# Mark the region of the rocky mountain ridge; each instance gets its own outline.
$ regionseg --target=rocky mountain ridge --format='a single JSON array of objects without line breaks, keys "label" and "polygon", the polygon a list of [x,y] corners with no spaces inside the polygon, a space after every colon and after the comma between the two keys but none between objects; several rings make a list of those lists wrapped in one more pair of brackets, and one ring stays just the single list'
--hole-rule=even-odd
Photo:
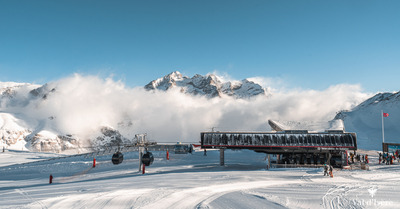
[{"label": "rocky mountain ridge", "polygon": [[180,92],[192,95],[196,95],[205,96],[209,98],[221,97],[226,96],[243,99],[249,98],[260,95],[268,95],[270,94],[268,90],[263,88],[262,86],[246,79],[239,81],[232,82],[230,81],[226,82],[222,82],[218,76],[211,74],[204,76],[197,74],[191,78],[184,76],[179,72],[175,71],[161,78],[154,80],[147,84],[144,88],[147,90],[156,90],[167,91],[175,88],[179,88]]}]

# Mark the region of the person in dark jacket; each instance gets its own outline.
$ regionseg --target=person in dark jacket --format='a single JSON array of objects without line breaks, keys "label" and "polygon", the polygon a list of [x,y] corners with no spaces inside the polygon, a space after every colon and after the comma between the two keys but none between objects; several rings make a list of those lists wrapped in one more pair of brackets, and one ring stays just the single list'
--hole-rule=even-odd
[{"label": "person in dark jacket", "polygon": [[329,168],[327,164],[324,164],[324,176],[328,176],[328,170]]}]

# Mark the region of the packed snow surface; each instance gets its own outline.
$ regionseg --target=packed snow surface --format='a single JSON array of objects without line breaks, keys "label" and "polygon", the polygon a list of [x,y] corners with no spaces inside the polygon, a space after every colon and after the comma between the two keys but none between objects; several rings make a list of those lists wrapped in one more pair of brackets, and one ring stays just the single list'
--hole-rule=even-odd
[{"label": "packed snow surface", "polygon": [[[219,151],[208,149],[206,157],[201,150],[186,155],[170,153],[170,160],[166,160],[164,151],[153,152],[155,159],[153,164],[146,168],[146,175],[138,171],[138,152],[124,152],[124,161],[118,165],[111,164],[111,153],[104,153],[55,158],[56,154],[49,154],[7,150],[0,153],[0,208],[156,208],[398,208],[400,191],[400,165],[378,165],[375,151],[369,151],[370,161],[370,170],[334,170],[334,178],[324,177],[322,168],[278,168],[266,169],[265,154],[245,150],[239,151],[225,150],[225,166],[219,166]],[[97,161],[96,168],[91,167],[94,156]],[[53,184],[49,184],[50,173],[54,176]]]}]

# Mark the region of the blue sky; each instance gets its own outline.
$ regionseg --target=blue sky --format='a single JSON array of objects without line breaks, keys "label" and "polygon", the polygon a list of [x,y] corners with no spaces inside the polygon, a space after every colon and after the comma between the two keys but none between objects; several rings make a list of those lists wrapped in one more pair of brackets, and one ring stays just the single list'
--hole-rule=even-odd
[{"label": "blue sky", "polygon": [[203,74],[216,71],[230,75],[233,79],[241,79],[249,77],[265,77],[284,81],[288,87],[321,90],[333,85],[342,83],[359,84],[368,92],[385,91],[399,91],[400,65],[400,1],[392,0],[379,1],[361,0],[348,1],[292,0],[229,1],[201,0],[192,1],[188,0],[105,1],[101,0],[57,1],[23,1],[0,0],[0,81],[9,81],[43,83],[65,77],[75,73],[105,76],[112,74],[115,79],[121,79],[129,86],[141,86],[156,78],[177,70],[186,75]]}]

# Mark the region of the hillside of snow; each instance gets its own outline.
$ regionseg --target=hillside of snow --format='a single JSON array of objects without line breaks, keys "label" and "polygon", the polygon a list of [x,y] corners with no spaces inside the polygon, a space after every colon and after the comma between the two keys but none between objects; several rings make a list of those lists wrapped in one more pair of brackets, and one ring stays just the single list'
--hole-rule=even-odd
[{"label": "hillside of snow", "polygon": [[382,149],[382,111],[389,113],[389,117],[384,117],[384,128],[385,142],[392,143],[400,143],[400,128],[398,125],[400,121],[400,92],[395,93],[379,93],[360,104],[350,111],[342,111],[335,117],[344,121],[346,131],[351,132],[356,132],[357,134],[359,147],[365,149]]},{"label": "hillside of snow", "polygon": [[10,148],[20,149],[20,148],[25,146],[26,142],[25,139],[30,133],[31,135],[31,131],[25,128],[26,126],[23,121],[14,117],[13,115],[5,113],[0,113],[0,147],[4,147],[6,146]]},{"label": "hillside of snow", "polygon": [[[86,124],[89,128],[85,128],[82,135],[79,128],[85,120],[83,114],[74,114],[68,110],[78,107],[73,105],[78,101],[70,97],[66,91],[57,91],[59,84],[53,83],[42,85],[43,86],[30,84],[9,82],[0,82],[0,147],[4,147],[12,149],[51,152],[74,152],[76,153],[101,146],[106,147],[124,143],[127,139],[121,136],[118,130],[114,130],[106,125],[100,124],[97,125],[90,122]],[[78,127],[74,131],[70,132],[67,127]],[[81,107],[85,111],[93,106]],[[67,130],[61,128],[66,121]],[[71,115],[75,120],[70,120]],[[79,94],[78,99],[83,97]],[[67,104],[62,102],[67,100]]]},{"label": "hillside of snow", "polygon": [[[153,152],[155,159],[151,166],[146,167],[144,176],[139,170],[138,152],[124,151],[124,161],[118,165],[111,164],[111,153],[80,155],[67,157],[63,155],[58,158],[48,154],[7,150],[0,155],[0,208],[103,208],[147,208],[151,209],[174,208],[235,208],[290,208],[324,208],[328,209],[345,208],[399,208],[399,190],[400,166],[398,162],[393,165],[378,165],[377,152],[368,152],[370,159],[369,170],[333,170],[333,179],[323,175],[323,168],[278,168],[266,169],[265,154],[244,150],[237,151],[225,150],[225,166],[219,166],[219,151],[208,149],[206,157],[201,150],[186,155],[170,153],[170,160],[166,160],[165,152]],[[53,177],[53,183],[49,184],[50,173]],[[94,156],[96,160],[96,167],[92,168]],[[10,165],[10,159],[16,161]]]}]

